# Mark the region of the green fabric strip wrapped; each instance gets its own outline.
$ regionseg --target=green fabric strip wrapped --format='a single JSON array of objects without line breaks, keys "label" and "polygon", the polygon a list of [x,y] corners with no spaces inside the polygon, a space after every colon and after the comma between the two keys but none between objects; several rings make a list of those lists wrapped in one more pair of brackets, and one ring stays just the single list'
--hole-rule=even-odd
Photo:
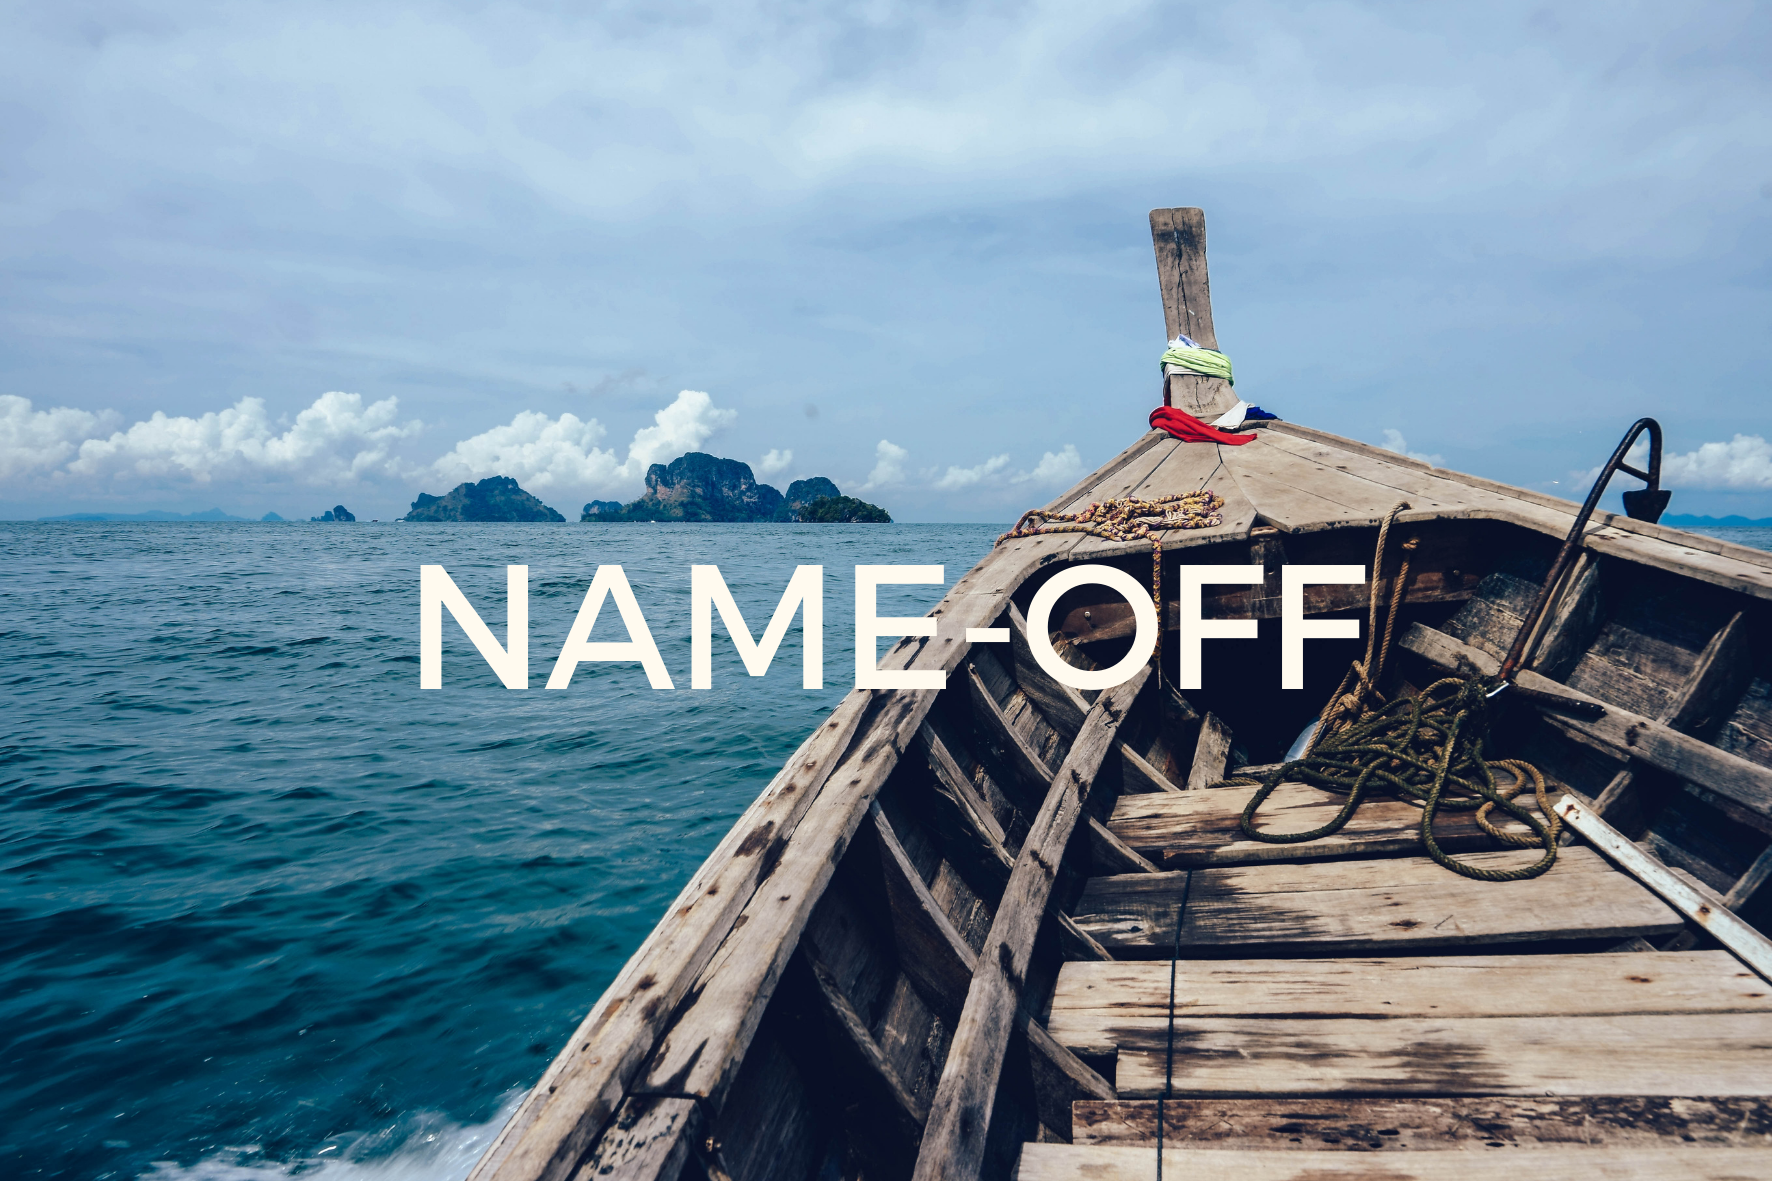
[{"label": "green fabric strip wrapped", "polygon": [[1196,347],[1186,347],[1172,344],[1163,354],[1160,361],[1160,367],[1172,364],[1192,372],[1223,379],[1234,386],[1230,359],[1224,354],[1215,350]]}]

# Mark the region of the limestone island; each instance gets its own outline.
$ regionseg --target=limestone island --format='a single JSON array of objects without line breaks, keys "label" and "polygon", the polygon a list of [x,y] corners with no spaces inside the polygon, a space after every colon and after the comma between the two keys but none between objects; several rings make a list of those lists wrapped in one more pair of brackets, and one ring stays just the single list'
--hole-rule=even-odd
[{"label": "limestone island", "polygon": [[692,451],[667,464],[652,464],[645,475],[646,493],[625,507],[616,502],[593,500],[584,506],[580,522],[628,522],[645,521],[726,522],[892,523],[889,514],[879,507],[841,493],[835,483],[822,475],[792,482],[785,496],[772,485],[758,483],[748,463]]},{"label": "limestone island", "polygon": [[463,482],[442,497],[420,493],[402,520],[408,522],[565,522],[565,517],[520,487],[514,478],[496,475],[475,483]]}]

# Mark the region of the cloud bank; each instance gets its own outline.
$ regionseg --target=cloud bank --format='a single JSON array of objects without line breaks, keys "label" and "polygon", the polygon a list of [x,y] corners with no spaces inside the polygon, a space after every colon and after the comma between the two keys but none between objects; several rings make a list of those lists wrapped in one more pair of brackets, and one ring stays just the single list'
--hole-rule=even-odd
[{"label": "cloud bank", "polygon": [[462,441],[430,467],[443,479],[457,482],[497,475],[509,475],[530,491],[619,491],[636,483],[652,463],[667,462],[686,452],[701,450],[711,437],[737,420],[737,411],[716,407],[707,392],[684,389],[670,405],[655,413],[653,425],[636,430],[624,461],[615,450],[595,446],[608,432],[597,419],[581,420],[569,412],[552,419],[535,411],[519,412],[511,422]]},{"label": "cloud bank", "polygon": [[1715,490],[1772,490],[1772,444],[1762,436],[1737,434],[1728,442],[1707,442],[1691,452],[1663,456],[1662,482],[1669,487]]},{"label": "cloud bank", "polygon": [[[547,493],[636,492],[647,466],[699,448],[735,421],[738,412],[716,406],[707,392],[685,389],[634,433],[625,454],[598,445],[609,432],[599,420],[521,410],[509,422],[459,441],[445,454],[427,462],[412,453],[424,424],[400,420],[396,396],[369,403],[358,393],[326,392],[291,418],[273,421],[262,398],[245,397],[229,408],[188,417],[157,412],[120,430],[117,414],[64,407],[38,411],[27,398],[0,395],[0,493],[25,501],[52,494],[77,501],[176,496],[194,491],[239,497],[275,490],[314,490],[333,495],[379,491],[409,500],[412,490],[508,474],[533,491]],[[792,453],[777,452],[782,468]]]},{"label": "cloud bank", "polygon": [[63,407],[35,412],[29,399],[0,395],[0,479],[11,483],[46,478],[62,489],[100,494],[210,486],[220,482],[270,478],[311,486],[349,485],[364,478],[398,476],[400,466],[391,453],[394,443],[419,433],[420,422],[397,423],[398,399],[391,397],[368,405],[355,393],[327,392],[285,425],[271,422],[264,400],[247,396],[228,409],[190,417],[157,413],[122,430],[103,431],[118,416]]}]

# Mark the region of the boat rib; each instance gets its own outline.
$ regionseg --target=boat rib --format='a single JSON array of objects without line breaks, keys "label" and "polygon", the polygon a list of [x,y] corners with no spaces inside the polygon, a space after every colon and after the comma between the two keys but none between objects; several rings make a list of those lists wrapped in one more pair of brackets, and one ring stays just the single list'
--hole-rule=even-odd
[{"label": "boat rib", "polygon": [[[936,606],[937,633],[893,646],[880,667],[944,672],[943,690],[855,690],[814,730],[690,880],[473,1169],[473,1181],[1147,1178],[1164,1172],[1232,1178],[1545,1176],[1772,1178],[1772,889],[1772,555],[1622,516],[1596,512],[1534,638],[1519,684],[1603,707],[1596,719],[1504,700],[1492,742],[1542,770],[1568,828],[1554,868],[1538,879],[1492,883],[1453,875],[1424,855],[1410,803],[1374,797],[1340,833],[1298,845],[1251,841],[1238,825],[1250,786],[1224,782],[1227,772],[1278,765],[1364,641],[1311,641],[1305,691],[1277,691],[1282,565],[1368,563],[1380,523],[1403,500],[1391,534],[1414,545],[1384,693],[1410,694],[1443,676],[1493,674],[1539,592],[1578,506],[1277,420],[1244,446],[1185,443],[1151,430],[1046,508],[1065,513],[1118,497],[1152,498],[1210,488],[1226,499],[1220,527],[1161,532],[1165,589],[1179,564],[1259,564],[1266,582],[1205,587],[1204,616],[1258,620],[1258,639],[1209,643],[1203,689],[1177,689],[1176,600],[1162,603],[1159,660],[1116,688],[1086,693],[1059,683],[1033,657],[1040,642],[1084,668],[1116,664],[1134,638],[1132,607],[1100,585],[1067,591],[1044,638],[1026,627],[1033,593],[1060,568],[1098,562],[1149,580],[1152,545],[1071,533],[1015,538],[993,548]],[[1165,330],[1216,348],[1201,211],[1152,212]],[[1462,860],[1500,867],[1538,860],[1541,850],[1502,847],[1465,813],[1442,818],[1435,840]],[[1317,827],[1340,801],[1304,784],[1281,784],[1260,814],[1278,832]],[[1163,378],[1163,400],[1209,421],[1238,400],[1222,379],[1176,372]],[[1306,616],[1363,618],[1364,586],[1308,587]],[[969,644],[967,628],[1007,628],[1008,644]]]}]

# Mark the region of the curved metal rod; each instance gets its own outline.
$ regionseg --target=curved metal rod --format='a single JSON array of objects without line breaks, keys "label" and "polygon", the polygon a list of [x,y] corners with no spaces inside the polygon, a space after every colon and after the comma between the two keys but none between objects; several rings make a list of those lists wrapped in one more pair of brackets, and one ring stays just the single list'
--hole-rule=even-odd
[{"label": "curved metal rod", "polygon": [[[1654,523],[1665,508],[1669,494],[1659,488],[1662,454],[1662,429],[1655,419],[1644,417],[1633,424],[1601,471],[1552,565],[1534,605],[1524,620],[1499,671],[1502,681],[1511,682],[1527,659],[1527,645],[1539,621],[1580,549],[1583,533],[1614,472],[1622,470],[1647,482],[1646,489],[1624,493],[1627,515]],[[1625,456],[1640,435],[1646,429],[1650,436],[1650,455],[1648,471],[1642,471],[1624,462]]]}]

